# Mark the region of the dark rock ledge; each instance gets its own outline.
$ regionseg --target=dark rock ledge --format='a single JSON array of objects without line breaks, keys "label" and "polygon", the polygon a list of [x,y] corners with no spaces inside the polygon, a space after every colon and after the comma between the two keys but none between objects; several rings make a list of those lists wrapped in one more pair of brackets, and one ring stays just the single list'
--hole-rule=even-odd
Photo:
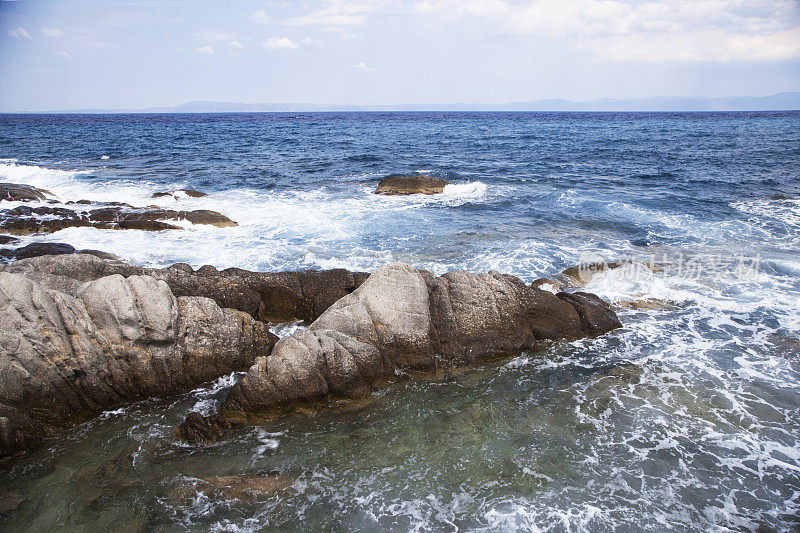
[{"label": "dark rock ledge", "polygon": [[[231,227],[238,226],[236,222],[218,212],[207,210],[177,211],[156,206],[136,207],[122,202],[91,202],[86,200],[64,202],[71,207],[48,205],[31,206],[24,205],[9,209],[0,209],[0,231],[16,235],[26,235],[34,233],[52,233],[69,227],[92,227],[100,229],[132,229],[154,231],[183,228],[169,222],[185,220],[194,224],[213,225],[219,227]],[[57,200],[48,200],[47,196],[53,196],[50,192],[27,185],[0,183],[0,203],[4,200],[58,204]],[[187,195],[197,197],[204,194],[198,191],[184,190]]]},{"label": "dark rock ledge", "polygon": [[[191,413],[178,432],[191,443],[218,440],[232,424],[272,418],[332,397],[350,398],[363,395],[394,376],[395,370],[432,370],[468,364],[538,346],[545,340],[599,335],[621,325],[612,310],[597,297],[586,293],[553,294],[526,286],[520,279],[494,272],[479,275],[456,271],[439,277],[400,263],[385,266],[369,276],[348,271],[257,273],[236,269],[222,271],[179,264],[165,269],[146,269],[85,254],[24,258],[0,269],[0,457],[32,447],[61,428],[96,413],[133,400],[185,391],[228,373],[249,368],[245,377],[234,387],[216,415],[207,418]],[[314,320],[309,329],[277,341],[263,321]]]}]

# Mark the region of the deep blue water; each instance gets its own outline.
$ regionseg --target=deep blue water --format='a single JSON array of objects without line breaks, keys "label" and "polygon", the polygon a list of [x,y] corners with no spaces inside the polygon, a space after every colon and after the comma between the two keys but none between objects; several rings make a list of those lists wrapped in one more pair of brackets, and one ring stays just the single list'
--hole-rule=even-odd
[{"label": "deep blue water", "polygon": [[[239,222],[238,228],[194,228],[156,233],[78,228],[24,240],[49,240],[108,251],[139,264],[164,266],[178,261],[265,270],[342,267],[370,271],[390,261],[404,261],[439,273],[455,269],[508,272],[528,280],[556,274],[592,253],[605,259],[652,258],[661,265],[659,272],[618,269],[591,280],[586,287],[616,305],[625,328],[608,336],[522,356],[432,397],[428,384],[390,392],[368,420],[368,446],[405,446],[413,457],[343,453],[347,434],[366,431],[335,418],[318,427],[296,422],[239,438],[222,458],[208,451],[203,468],[239,472],[288,468],[302,472],[291,499],[278,495],[256,509],[196,501],[190,505],[153,499],[153,487],[176,482],[192,460],[176,452],[163,471],[163,447],[174,445],[169,425],[155,432],[136,431],[166,417],[178,420],[199,399],[189,394],[176,403],[138,408],[114,422],[89,423],[71,443],[56,443],[38,456],[43,465],[106,464],[107,454],[87,456],[79,443],[113,433],[119,446],[153,447],[137,474],[147,480],[138,498],[156,511],[144,521],[150,528],[300,527],[304,520],[319,527],[422,529],[662,530],[750,530],[762,525],[784,530],[796,526],[800,503],[800,134],[800,112],[744,113],[363,113],[151,115],[0,115],[0,181],[28,183],[51,190],[62,201],[87,199],[217,210]],[[13,471],[8,478],[32,494],[8,524],[46,526],[103,523],[87,510],[59,511],[69,500],[42,496],[55,487],[80,485],[80,478]],[[377,197],[371,192],[383,176],[407,173],[426,173],[452,182],[440,197]],[[153,192],[185,187],[207,191],[207,198],[149,198]],[[421,445],[419,429],[464,444],[461,449],[443,450],[434,438]],[[277,449],[254,460],[252,450],[264,445],[265,431],[279,434]],[[435,422],[442,412],[466,413],[472,413],[447,430]],[[635,383],[605,373],[609,368],[636,368]],[[482,467],[457,468],[477,457],[484,457]],[[327,449],[327,461],[308,448]],[[45,505],[56,518],[34,512]],[[409,409],[420,424],[408,427]],[[376,475],[376,460],[389,473]],[[125,494],[114,501],[125,510]]]}]

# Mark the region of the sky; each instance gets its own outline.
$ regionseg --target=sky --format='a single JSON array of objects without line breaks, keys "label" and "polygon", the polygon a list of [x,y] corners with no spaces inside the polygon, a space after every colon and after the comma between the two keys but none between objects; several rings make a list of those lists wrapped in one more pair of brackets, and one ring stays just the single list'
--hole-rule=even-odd
[{"label": "sky", "polygon": [[0,0],[0,111],[40,111],[95,108],[129,109],[174,105],[195,100],[255,103],[381,104],[422,103],[503,103],[553,98],[577,100],[658,96],[761,96],[787,91],[800,91],[800,0],[312,0],[297,2],[273,1],[60,1]]}]

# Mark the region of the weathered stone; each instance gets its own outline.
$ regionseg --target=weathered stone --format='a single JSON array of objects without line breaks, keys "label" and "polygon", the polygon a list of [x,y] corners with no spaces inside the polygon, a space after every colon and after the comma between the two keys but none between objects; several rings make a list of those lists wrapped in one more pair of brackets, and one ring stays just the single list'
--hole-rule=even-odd
[{"label": "weathered stone", "polygon": [[[175,297],[165,282],[149,276],[107,276],[84,283],[63,283],[64,277],[38,273],[42,282],[14,273],[0,271],[0,457],[33,445],[54,430],[91,414],[126,401],[188,390],[201,383],[251,365],[257,357],[269,353],[276,339],[264,324],[239,311],[219,308],[211,299],[196,297]],[[60,285],[65,292],[48,287]]]},{"label": "weathered stone", "polygon": [[53,195],[48,191],[28,185],[8,183],[0,183],[0,201],[6,200],[11,201],[46,201],[46,195]]},{"label": "weathered stone", "polygon": [[190,505],[197,497],[197,493],[201,492],[216,500],[237,500],[240,505],[247,505],[265,501],[277,493],[290,487],[296,480],[298,476],[284,475],[269,475],[247,474],[245,475],[230,475],[206,477],[199,479],[187,479],[181,484],[171,489],[167,496],[168,500],[176,505]]},{"label": "weathered stone", "polygon": [[109,252],[99,250],[87,249],[77,250],[76,253],[81,254],[87,254],[92,255],[101,259],[108,260],[121,260],[118,256]]},{"label": "weathered stone", "polygon": [[165,209],[154,206],[143,208],[135,208],[129,205],[116,202],[109,202],[98,208],[82,211],[61,207],[41,206],[37,207],[21,206],[0,213],[0,228],[6,232],[22,235],[33,233],[50,233],[71,227],[93,227],[101,229],[135,229],[153,231],[159,231],[167,229],[183,229],[164,220],[174,221],[186,220],[194,224],[214,225],[220,227],[232,227],[238,224],[220,213],[208,210],[180,211]]},{"label": "weathered stone", "polygon": [[70,254],[75,253],[75,248],[69,244],[63,243],[32,243],[24,247],[18,248],[13,252],[16,259],[24,259],[46,255],[53,255]]},{"label": "weathered stone", "polygon": [[234,227],[238,225],[237,223],[225,216],[217,212],[208,210],[196,210],[192,211],[183,211],[179,212],[179,218],[183,220],[184,219],[194,224],[200,224],[213,225],[219,227]]},{"label": "weathered stone", "polygon": [[15,237],[6,235],[0,235],[0,245],[9,244],[13,244],[19,242],[19,239]]},{"label": "weathered stone", "polygon": [[175,197],[176,193],[183,193],[190,197],[196,198],[208,196],[204,192],[192,189],[179,189],[174,191],[166,192],[157,192],[152,194],[151,198],[158,198],[162,197],[171,196]]},{"label": "weathered stone", "polygon": [[413,175],[411,176],[392,176],[382,179],[374,192],[376,194],[388,195],[433,194],[438,194],[443,192],[445,186],[450,183],[445,180],[425,175]]},{"label": "weathered stone", "polygon": [[463,272],[454,272],[438,277],[397,262],[377,270],[355,291],[336,302],[306,329],[280,340],[270,355],[258,358],[242,380],[233,387],[220,410],[221,414],[233,420],[245,421],[251,418],[272,418],[286,413],[305,403],[318,402],[328,396],[359,396],[369,392],[373,385],[394,376],[396,369],[434,371],[440,366],[460,366],[537,347],[547,339],[570,339],[600,334],[620,326],[615,314],[601,299],[587,293],[555,294],[526,286],[519,278],[494,272],[479,275]]},{"label": "weathered stone", "polygon": [[122,220],[117,223],[117,227],[120,229],[133,230],[155,231],[172,230],[180,230],[182,227],[171,224],[155,220],[146,220],[135,219],[131,220]]}]

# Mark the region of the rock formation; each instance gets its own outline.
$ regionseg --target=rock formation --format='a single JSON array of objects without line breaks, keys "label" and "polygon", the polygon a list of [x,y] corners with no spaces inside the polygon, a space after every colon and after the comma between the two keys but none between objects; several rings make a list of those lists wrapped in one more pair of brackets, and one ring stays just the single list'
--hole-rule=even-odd
[{"label": "rock formation", "polygon": [[48,191],[31,186],[22,184],[4,183],[0,183],[0,201],[6,200],[9,201],[45,201],[47,195],[53,194]]},{"label": "rock formation", "polygon": [[[0,456],[33,446],[55,430],[84,417],[127,401],[186,390],[235,370],[249,368],[245,377],[233,387],[218,413],[207,418],[192,412],[181,426],[178,435],[191,442],[209,442],[220,438],[233,424],[283,415],[303,405],[316,404],[331,396],[351,398],[364,395],[402,370],[432,371],[477,363],[487,359],[538,347],[543,341],[598,335],[620,326],[615,313],[598,297],[584,293],[552,293],[527,286],[516,277],[493,272],[479,275],[458,271],[439,276],[396,262],[369,275],[345,271],[257,273],[236,269],[220,271],[209,265],[196,270],[182,263],[163,269],[149,269],[81,253],[66,255],[49,255],[21,260],[0,267]],[[314,320],[309,328],[277,341],[262,320],[294,320]]]},{"label": "rock formation", "polygon": [[89,251],[81,254],[39,257],[15,262],[2,267],[5,271],[21,273],[33,279],[43,279],[51,283],[57,278],[61,288],[115,274],[127,277],[133,275],[148,275],[166,282],[175,296],[199,296],[212,298],[220,307],[238,309],[264,322],[281,322],[297,320],[313,321],[338,299],[352,292],[368,277],[367,273],[351,272],[341,269],[322,271],[302,271],[271,273],[262,273],[233,268],[220,271],[211,266],[204,266],[195,271],[188,264],[178,264],[162,269],[141,268],[121,261],[105,260],[90,254],[99,252]]},{"label": "rock formation", "polygon": [[374,193],[384,195],[438,194],[443,192],[445,186],[450,183],[445,180],[425,175],[414,175],[412,176],[394,176],[388,177],[382,180],[377,187]]},{"label": "rock formation", "polygon": [[178,200],[180,193],[184,194],[189,197],[198,198],[208,196],[204,192],[192,189],[177,189],[177,190],[166,192],[167,191],[153,193],[151,197],[156,198],[170,196]]},{"label": "rock formation", "polygon": [[242,380],[235,385],[217,415],[205,419],[193,413],[178,431],[183,438],[200,442],[214,439],[232,420],[267,419],[285,414],[300,405],[319,401],[329,396],[356,396],[366,394],[373,385],[392,377],[396,370],[434,370],[440,367],[472,364],[489,358],[535,348],[547,339],[571,339],[604,333],[621,326],[614,312],[598,297],[587,293],[554,294],[527,286],[516,277],[493,272],[479,275],[466,272],[453,272],[439,277],[397,262],[377,270],[354,292],[336,302],[305,330],[280,340],[270,355],[258,358]]},{"label": "rock formation", "polygon": [[247,368],[257,357],[269,354],[276,339],[266,325],[239,311],[220,308],[211,299],[200,297],[176,297],[164,281],[148,276],[114,274],[86,282],[43,274],[36,279],[17,273],[0,271],[0,457],[33,446],[55,430],[89,415],[127,401],[188,390],[200,384],[239,369]]},{"label": "rock formation", "polygon": [[0,230],[17,235],[25,235],[33,233],[50,233],[71,227],[92,227],[100,229],[136,229],[154,231],[183,228],[163,221],[188,221],[194,224],[206,224],[221,227],[232,227],[238,225],[234,221],[217,212],[207,210],[177,211],[155,207],[137,208],[122,203],[122,205],[109,205],[92,209],[72,209],[64,207],[42,206],[37,207],[21,206],[11,209],[0,211]]}]

